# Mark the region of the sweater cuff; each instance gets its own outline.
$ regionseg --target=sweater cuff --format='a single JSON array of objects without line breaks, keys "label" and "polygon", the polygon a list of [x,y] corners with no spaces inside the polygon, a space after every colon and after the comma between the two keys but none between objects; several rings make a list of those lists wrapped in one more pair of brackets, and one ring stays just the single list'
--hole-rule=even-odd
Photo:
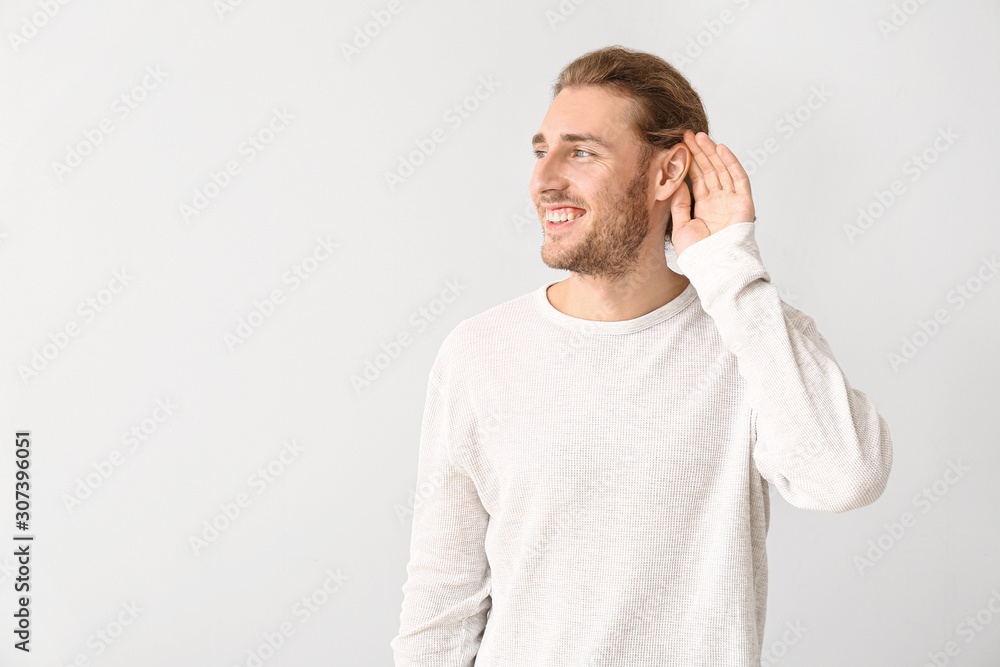
[{"label": "sweater cuff", "polygon": [[707,311],[719,296],[731,294],[760,277],[769,282],[769,276],[764,268],[755,237],[755,222],[743,222],[732,224],[688,247],[677,258],[677,265],[694,286]]}]

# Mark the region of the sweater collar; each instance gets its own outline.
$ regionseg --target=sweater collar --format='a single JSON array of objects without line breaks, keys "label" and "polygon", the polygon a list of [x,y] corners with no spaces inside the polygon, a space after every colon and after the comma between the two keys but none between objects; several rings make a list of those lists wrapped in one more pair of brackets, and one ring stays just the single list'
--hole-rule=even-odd
[{"label": "sweater collar", "polygon": [[697,294],[693,284],[689,282],[685,289],[673,299],[657,309],[636,318],[627,320],[609,321],[588,320],[571,316],[555,308],[547,298],[547,288],[560,281],[556,280],[544,284],[535,291],[534,301],[541,314],[551,321],[582,334],[625,334],[639,331],[659,323],[682,310],[694,300]]}]

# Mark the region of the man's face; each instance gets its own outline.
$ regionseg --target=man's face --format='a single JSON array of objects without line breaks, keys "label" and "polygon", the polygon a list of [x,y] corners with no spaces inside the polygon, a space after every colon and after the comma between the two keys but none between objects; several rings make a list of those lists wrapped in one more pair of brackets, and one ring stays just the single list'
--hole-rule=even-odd
[{"label": "man's face", "polygon": [[[613,280],[622,278],[637,268],[641,248],[650,231],[648,159],[640,165],[641,144],[624,119],[627,100],[596,86],[563,89],[552,103],[533,142],[537,160],[529,185],[530,193],[543,223],[544,239],[541,252],[544,263],[552,268],[566,269],[579,274]],[[572,221],[555,223],[545,220],[549,210],[584,215]]]}]

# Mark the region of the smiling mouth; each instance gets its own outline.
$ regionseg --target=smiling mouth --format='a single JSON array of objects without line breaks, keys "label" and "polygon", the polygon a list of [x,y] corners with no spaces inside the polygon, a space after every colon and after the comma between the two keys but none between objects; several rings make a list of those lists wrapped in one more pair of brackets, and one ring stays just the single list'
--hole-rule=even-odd
[{"label": "smiling mouth", "polygon": [[546,210],[545,218],[546,222],[556,225],[564,224],[580,218],[586,214],[586,210],[575,207],[563,207],[556,209]]},{"label": "smiling mouth", "polygon": [[571,219],[560,221],[554,221],[546,220],[545,224],[547,228],[551,230],[556,229],[563,229],[568,227],[584,216],[581,215]]}]

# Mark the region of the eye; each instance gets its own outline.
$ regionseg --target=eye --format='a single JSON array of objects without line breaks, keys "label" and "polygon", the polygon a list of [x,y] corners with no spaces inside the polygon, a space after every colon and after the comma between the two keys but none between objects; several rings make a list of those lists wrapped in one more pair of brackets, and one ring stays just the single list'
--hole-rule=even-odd
[{"label": "eye", "polygon": [[[532,153],[535,158],[539,158],[544,157],[544,153],[546,153],[546,151],[532,149]],[[588,156],[592,156],[594,154],[584,149],[574,149],[573,153],[584,153]]]}]

